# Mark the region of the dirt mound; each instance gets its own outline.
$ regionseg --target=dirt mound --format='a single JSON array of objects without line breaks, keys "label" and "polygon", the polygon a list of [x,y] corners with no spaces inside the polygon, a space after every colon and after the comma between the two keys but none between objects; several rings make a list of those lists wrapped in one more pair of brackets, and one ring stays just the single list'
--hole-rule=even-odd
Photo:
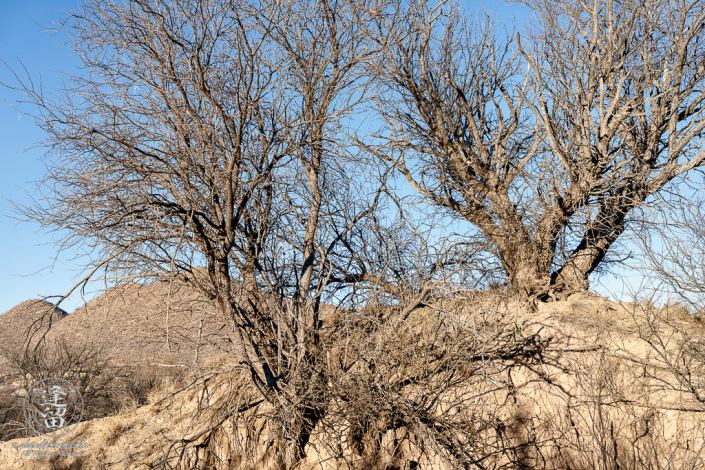
[{"label": "dirt mound", "polygon": [[[487,468],[593,469],[598,468],[703,468],[705,428],[701,418],[705,408],[684,385],[685,376],[679,368],[689,353],[683,344],[703,336],[705,324],[682,311],[607,302],[603,299],[576,295],[566,301],[541,304],[536,312],[528,312],[515,305],[493,302],[504,323],[511,318],[516,338],[531,338],[537,349],[531,361],[504,363],[490,381],[480,374],[463,385],[463,392],[476,396],[455,412],[486,412],[488,406],[494,406],[495,425],[481,431],[480,439],[487,437],[507,447],[485,456]],[[24,439],[0,443],[0,468],[57,468],[74,464],[79,468],[154,468],[172,443],[193,444],[195,450],[183,468],[197,468],[191,465],[209,452],[228,463],[239,455],[241,431],[224,422],[224,431],[205,441],[199,425],[223,419],[218,414],[192,419],[196,410],[207,413],[203,405],[236,402],[245,394],[247,386],[239,390],[238,379],[234,378],[232,364],[211,363],[203,387],[185,388],[178,384],[154,393],[147,406],[123,410],[119,415],[83,423],[69,437],[56,442],[88,443],[87,455],[80,463],[64,456],[58,459],[22,457],[19,443],[42,443],[43,438]],[[328,433],[348,427],[345,422],[315,429],[301,469],[346,468],[455,468],[430,447],[408,438],[408,429],[383,429],[376,443],[368,443],[373,454],[355,454],[347,437],[334,446]],[[418,310],[408,324],[444,316],[447,323],[470,325],[469,332],[480,325],[482,307],[463,299]],[[121,295],[128,300],[155,292],[148,287],[133,286]],[[265,462],[265,445],[259,461],[248,468],[277,468]],[[266,436],[266,419],[258,430]],[[116,309],[121,303],[114,298],[111,305]],[[503,358],[488,358],[487,361],[502,362]],[[689,363],[691,372],[698,364]]]}]

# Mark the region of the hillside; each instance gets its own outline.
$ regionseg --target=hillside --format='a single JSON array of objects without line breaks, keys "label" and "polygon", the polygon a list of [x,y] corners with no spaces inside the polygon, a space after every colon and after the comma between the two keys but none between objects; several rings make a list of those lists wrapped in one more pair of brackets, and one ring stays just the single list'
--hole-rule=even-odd
[{"label": "hillside", "polygon": [[[0,343],[11,350],[20,347],[30,327],[39,328],[41,332],[46,332],[46,341],[50,343],[62,337],[74,344],[90,344],[101,350],[103,357],[124,364],[151,362],[174,364],[194,362],[197,353],[202,356],[228,351],[227,335],[223,334],[224,324],[217,313],[202,297],[181,285],[171,285],[167,282],[158,282],[151,284],[134,284],[112,290],[96,298],[69,314],[43,301],[26,301],[0,316]],[[52,316],[43,315],[51,310],[55,311]]]},{"label": "hillside", "polygon": [[[26,339],[29,332],[36,332],[40,334],[58,326],[60,322],[67,318],[66,312],[50,303],[42,300],[27,300],[8,311],[0,316],[0,348],[14,350],[21,347]],[[0,376],[2,376],[6,361],[0,354]]]},{"label": "hillside", "polygon": [[42,300],[27,300],[1,315],[0,316],[0,344],[4,346],[11,347],[21,344],[24,340],[23,334],[33,327],[39,329],[46,328],[51,325],[55,325],[67,316],[66,312],[50,303]]},{"label": "hillside", "polygon": [[[705,330],[702,322],[678,309],[665,310],[631,304],[616,304],[596,297],[572,296],[568,301],[540,304],[537,312],[527,312],[519,305],[490,298],[471,305],[467,299],[450,300],[416,312],[406,324],[427,339],[440,318],[445,323],[464,324],[481,336],[484,326],[504,325],[504,331],[535,347],[511,358],[489,356],[484,366],[469,375],[461,390],[476,397],[448,416],[450,424],[459,414],[470,413],[479,422],[495,423],[488,427],[478,427],[478,440],[464,444],[476,446],[485,468],[591,469],[596,468],[705,468],[705,424],[701,418],[705,408],[688,387],[702,385],[697,380],[688,382],[680,364],[686,364],[690,372],[703,369],[697,355],[689,355],[687,343],[698,344]],[[227,419],[222,430],[205,440],[200,430],[222,412],[224,404],[246,399],[228,362],[209,363],[208,385],[186,388],[174,385],[153,393],[147,406],[125,409],[118,415],[83,423],[65,442],[86,442],[89,450],[81,468],[154,468],[174,442],[197,445],[186,451],[182,468],[233,468],[246,451],[252,460],[246,468],[275,468],[266,447],[242,449],[243,430]],[[308,446],[304,469],[341,468],[451,469],[440,443],[408,438],[408,428],[386,429],[375,441],[356,448],[347,425],[342,421],[333,427],[318,427]],[[0,469],[29,468],[52,468],[50,459],[22,458],[13,441],[0,443]],[[267,439],[267,409],[259,407],[261,414],[243,415],[258,428],[260,439]],[[415,393],[409,388],[401,398],[406,401]],[[458,389],[447,389],[447,395],[457,397]],[[505,450],[490,447],[500,441]],[[70,465],[71,459],[63,458],[62,465]],[[131,291],[134,300],[143,294]],[[609,465],[608,455],[619,467]]]},{"label": "hillside", "polygon": [[64,337],[83,344],[92,344],[101,349],[104,356],[120,363],[151,362],[174,364],[190,364],[195,360],[197,351],[202,357],[218,352],[228,352],[227,335],[222,333],[225,326],[218,313],[198,294],[179,284],[171,285],[167,282],[156,282],[151,284],[133,284],[113,290],[95,299],[71,313],[46,336],[49,341]]}]

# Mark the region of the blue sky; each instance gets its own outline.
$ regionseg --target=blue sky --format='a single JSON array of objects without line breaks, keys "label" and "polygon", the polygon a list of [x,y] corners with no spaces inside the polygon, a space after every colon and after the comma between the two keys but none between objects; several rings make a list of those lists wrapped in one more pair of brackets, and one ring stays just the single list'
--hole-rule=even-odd
[{"label": "blue sky", "polygon": [[[80,272],[79,267],[70,261],[71,254],[67,253],[57,258],[51,235],[37,231],[39,227],[35,224],[14,220],[15,209],[10,201],[26,202],[28,192],[32,193],[34,182],[44,175],[44,167],[40,158],[43,152],[41,148],[29,148],[42,140],[42,134],[29,116],[20,113],[9,104],[17,106],[21,110],[32,111],[25,105],[15,103],[22,96],[6,88],[0,87],[0,178],[0,314],[26,300],[45,296],[62,294],[71,288]],[[44,91],[49,93],[60,85],[61,72],[74,72],[77,60],[70,49],[61,44],[67,39],[63,33],[53,34],[43,29],[62,16],[61,12],[78,6],[78,0],[30,0],[26,2],[15,0],[0,0],[0,58],[15,70],[21,70],[20,59],[34,80],[41,78]],[[490,1],[484,4],[486,8],[497,13],[511,27],[512,9],[517,15],[519,25],[527,19],[519,6],[508,7],[502,3]],[[622,289],[622,276],[604,278],[605,287],[593,286],[604,295],[609,291],[619,294]],[[74,295],[61,306],[70,313],[84,302],[79,295]],[[0,63],[0,82],[11,84],[16,83],[10,71]]]},{"label": "blue sky", "polygon": [[[33,182],[44,176],[44,167],[40,159],[42,149],[25,150],[42,140],[42,134],[29,116],[23,116],[10,106],[22,96],[3,87],[0,87],[0,200],[0,314],[25,300],[62,293],[70,288],[77,273],[70,263],[55,260],[55,250],[50,244],[51,236],[37,232],[38,226],[13,220],[14,208],[10,201],[26,201],[26,191],[32,191]],[[58,87],[60,70],[70,72],[76,62],[73,53],[61,44],[66,37],[45,32],[41,25],[48,25],[62,15],[60,11],[77,7],[77,0],[31,0],[26,2],[6,0],[0,0],[0,58],[13,68],[21,70],[20,59],[35,80],[41,76],[44,89],[50,91]],[[0,63],[0,82],[15,84],[11,72]],[[64,307],[71,310],[80,304],[80,298],[72,300]]]}]

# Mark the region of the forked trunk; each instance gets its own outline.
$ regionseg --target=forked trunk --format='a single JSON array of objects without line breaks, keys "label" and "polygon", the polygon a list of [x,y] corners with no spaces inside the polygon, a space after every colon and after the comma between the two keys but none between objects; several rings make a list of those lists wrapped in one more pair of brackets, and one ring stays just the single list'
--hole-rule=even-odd
[{"label": "forked trunk", "polygon": [[509,265],[507,270],[509,275],[508,284],[512,289],[526,299],[535,299],[544,301],[555,300],[563,300],[573,293],[584,292],[588,290],[589,286],[588,278],[604,256],[601,251],[594,247],[579,250],[571,256],[565,266],[558,271],[551,273],[549,261],[554,254],[550,251],[538,256],[527,256],[534,251],[533,246],[526,246],[520,251],[524,254]]}]

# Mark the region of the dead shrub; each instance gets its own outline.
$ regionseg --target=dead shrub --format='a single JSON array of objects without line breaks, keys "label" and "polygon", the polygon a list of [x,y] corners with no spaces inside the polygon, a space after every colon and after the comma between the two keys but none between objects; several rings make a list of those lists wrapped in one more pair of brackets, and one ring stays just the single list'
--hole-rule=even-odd
[{"label": "dead shrub", "polygon": [[101,356],[100,350],[92,345],[86,344],[75,345],[62,338],[48,344],[39,345],[34,349],[18,348],[0,350],[0,354],[7,359],[12,372],[11,377],[18,385],[18,389],[13,392],[3,404],[3,413],[11,417],[0,426],[0,435],[5,439],[12,437],[23,437],[31,434],[26,424],[22,410],[24,394],[37,381],[49,378],[60,378],[71,382],[80,392],[84,402],[84,411],[83,420],[87,420],[102,417],[117,411],[119,404],[116,398],[114,387],[118,380],[127,376],[127,367],[114,365]]},{"label": "dead shrub", "polygon": [[156,367],[145,365],[138,365],[131,368],[129,373],[119,379],[115,385],[115,394],[121,402],[127,401],[137,406],[141,406],[146,405],[149,401],[149,397],[157,390],[165,386],[167,382],[177,382],[182,374],[178,369]]}]

